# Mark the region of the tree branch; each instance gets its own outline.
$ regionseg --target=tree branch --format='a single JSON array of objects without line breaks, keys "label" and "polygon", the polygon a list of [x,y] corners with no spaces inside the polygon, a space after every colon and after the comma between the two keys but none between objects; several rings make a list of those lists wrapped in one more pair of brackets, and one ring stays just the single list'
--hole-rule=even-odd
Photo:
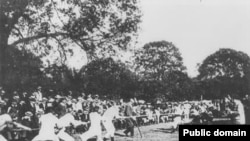
[{"label": "tree branch", "polygon": [[24,37],[19,29],[15,26],[14,25],[14,29],[18,32],[19,36],[21,36],[22,40]]},{"label": "tree branch", "polygon": [[41,34],[30,37],[23,38],[14,42],[11,44],[9,45],[11,46],[15,46],[20,43],[26,43],[31,41],[34,40],[47,37],[55,37],[65,35],[69,35],[67,33],[57,32],[58,33],[43,34]]}]

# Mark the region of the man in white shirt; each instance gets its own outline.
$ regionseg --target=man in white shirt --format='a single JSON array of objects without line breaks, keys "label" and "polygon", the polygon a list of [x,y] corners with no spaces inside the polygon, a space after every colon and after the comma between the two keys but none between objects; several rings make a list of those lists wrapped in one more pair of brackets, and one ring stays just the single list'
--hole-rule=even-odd
[{"label": "man in white shirt", "polygon": [[66,113],[66,114],[61,116],[59,119],[58,124],[57,122],[57,127],[58,127],[60,131],[59,132],[57,135],[59,138],[65,141],[75,141],[75,139],[70,135],[66,132],[66,127],[70,127],[72,124],[75,128],[76,127],[80,125],[85,125],[88,123],[84,122],[83,122],[75,120],[74,116],[72,115],[73,111],[72,109],[70,112],[71,113]]},{"label": "man in white shirt", "polygon": [[40,86],[39,85],[36,92],[34,92],[34,95],[37,101],[42,101],[42,97],[43,98],[41,90],[43,88]]},{"label": "man in white shirt", "polygon": [[[9,116],[11,115],[5,114],[1,115],[0,116],[0,132],[3,130],[4,130],[5,127],[7,127],[7,123],[10,122],[12,122],[12,118]],[[7,141],[4,137],[0,134],[0,140],[3,141]]]},{"label": "man in white shirt", "polygon": [[41,116],[39,120],[40,125],[41,123],[39,134],[31,141],[44,141],[48,140],[53,141],[59,141],[59,139],[55,133],[55,126],[58,121],[58,119],[55,115],[55,114],[52,109],[51,107],[49,108],[48,108],[46,112],[48,113],[46,114]]},{"label": "man in white shirt", "polygon": [[90,116],[90,122],[91,124],[89,130],[81,135],[80,136],[80,137],[82,141],[86,141],[91,138],[96,136],[97,137],[97,141],[102,141],[101,134],[102,136],[101,124],[101,120],[102,118],[100,114],[99,115],[100,109],[97,105],[96,108],[95,106],[93,112],[91,112],[89,116]]},{"label": "man in white shirt", "polygon": [[108,108],[104,113],[102,117],[102,122],[106,130],[106,133],[104,137],[104,141],[105,141],[109,138],[111,138],[111,141],[114,141],[115,128],[112,121],[113,121],[114,118],[118,118],[120,117],[119,114],[119,109],[116,105],[115,102],[112,101],[107,104],[108,106]]}]

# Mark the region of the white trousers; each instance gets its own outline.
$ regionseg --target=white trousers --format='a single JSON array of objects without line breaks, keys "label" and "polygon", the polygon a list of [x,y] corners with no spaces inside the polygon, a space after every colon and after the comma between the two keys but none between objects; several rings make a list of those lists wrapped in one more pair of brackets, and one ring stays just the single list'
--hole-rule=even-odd
[{"label": "white trousers", "polygon": [[182,120],[181,121],[181,116],[177,116],[176,118],[175,116],[173,123],[172,124],[173,128],[177,128],[178,125],[181,124]]},{"label": "white trousers", "polygon": [[114,137],[115,132],[115,128],[111,120],[103,120],[103,124],[105,128],[107,133],[106,133],[104,137],[106,138],[113,137]]},{"label": "white trousers", "polygon": [[66,134],[65,129],[62,129],[62,131],[61,129],[57,135],[59,138],[65,141],[74,141],[74,138],[67,133]]},{"label": "white trousers", "polygon": [[0,136],[0,141],[7,141],[1,134]]},{"label": "white trousers", "polygon": [[80,136],[82,141],[86,141],[91,138],[97,136],[97,141],[102,141],[101,129],[97,129],[91,128],[89,130],[81,135]]}]

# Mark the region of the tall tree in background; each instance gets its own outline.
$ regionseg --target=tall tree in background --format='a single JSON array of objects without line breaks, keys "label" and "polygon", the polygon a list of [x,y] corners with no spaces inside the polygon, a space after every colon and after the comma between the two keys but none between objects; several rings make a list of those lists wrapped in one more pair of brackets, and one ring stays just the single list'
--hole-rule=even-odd
[{"label": "tall tree in background", "polygon": [[164,41],[160,41],[156,42],[153,42],[145,44],[142,49],[138,50],[136,54],[136,58],[135,60],[137,71],[147,79],[159,80],[163,80],[163,78],[166,72],[175,71],[182,71],[186,69],[183,65],[182,58],[180,53],[178,49],[175,45],[170,42]]},{"label": "tall tree in background", "polygon": [[193,92],[194,86],[192,79],[189,78],[186,72],[178,71],[170,71],[165,74],[165,78],[163,79],[164,87],[165,98],[168,100],[175,101],[181,100],[185,100],[193,98]]},{"label": "tall tree in background", "polygon": [[[166,96],[171,94],[167,93],[172,93],[171,89],[173,89],[176,85],[178,77],[181,77],[185,75],[178,75],[183,73],[187,69],[186,68],[183,64],[181,55],[178,49],[175,45],[170,42],[164,41],[159,41],[157,42],[153,42],[145,44],[142,49],[138,50],[136,54],[135,62],[137,71],[139,74],[143,79],[144,80],[141,80],[143,87],[143,92],[147,95],[152,97],[153,95],[158,94],[159,96],[159,93]],[[173,80],[174,79],[176,80],[171,83],[169,82]],[[168,74],[177,74],[175,75],[170,75]],[[174,76],[176,78],[171,78]]]},{"label": "tall tree in background", "polygon": [[206,92],[206,96],[211,98],[214,97],[218,97],[218,98],[228,94],[232,94],[237,96],[241,96],[248,93],[250,89],[250,57],[245,53],[231,49],[227,49],[225,48],[219,50],[213,54],[212,54],[205,59],[199,68],[199,73],[198,79],[202,81],[204,86],[202,87],[204,88]]},{"label": "tall tree in background", "polygon": [[75,0],[1,0],[0,3],[0,85],[5,81],[6,63],[6,49],[10,47],[16,47],[30,50],[35,54],[40,57],[57,53],[59,54],[62,61],[66,60],[68,52],[72,53],[72,47],[80,47],[87,53],[88,59],[96,56],[96,53],[108,53],[115,54],[115,51],[122,49],[122,50],[126,50],[130,42],[137,36],[138,26],[141,16],[137,0],[128,1],[118,0],[85,0],[81,1]]}]

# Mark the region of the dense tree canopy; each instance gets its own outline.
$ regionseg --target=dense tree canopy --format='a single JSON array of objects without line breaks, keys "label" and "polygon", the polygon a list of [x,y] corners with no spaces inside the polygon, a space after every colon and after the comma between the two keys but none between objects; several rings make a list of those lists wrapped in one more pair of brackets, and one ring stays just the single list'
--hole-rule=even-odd
[{"label": "dense tree canopy", "polygon": [[7,78],[5,83],[8,89],[9,88],[24,88],[28,89],[32,87],[36,87],[36,86],[41,84],[45,76],[41,69],[39,68],[42,68],[42,61],[31,53],[25,50],[18,50],[14,48],[9,48],[6,52],[6,57],[7,59],[5,63],[8,71],[6,72],[5,77]]},{"label": "dense tree canopy", "polygon": [[160,41],[156,42],[153,42],[145,44],[142,49],[141,49],[136,53],[136,57],[135,64],[136,62],[137,71],[145,77],[146,79],[163,80],[165,73],[172,71],[182,71],[186,69],[183,65],[182,58],[180,53],[178,49],[175,45],[170,42],[164,41]]},{"label": "dense tree canopy", "polygon": [[242,52],[233,50],[234,49],[220,49],[220,50],[209,56],[205,59],[199,68],[199,74],[198,78],[203,81],[204,87],[206,89],[206,93],[212,97],[219,97],[227,94],[242,95],[246,94],[250,89],[249,90],[250,78],[250,57],[246,54]]},{"label": "dense tree canopy", "polygon": [[125,64],[118,61],[115,61],[111,58],[106,58],[102,59],[99,59],[91,62],[84,67],[82,68],[81,72],[82,80],[81,84],[83,84],[84,91],[88,93],[95,94],[105,95],[109,96],[113,96],[113,98],[128,96],[133,96],[137,88],[137,86],[135,74],[128,70]]},{"label": "dense tree canopy", "polygon": [[138,28],[138,24],[140,21],[140,11],[138,7],[138,1],[136,0],[129,1],[117,0],[85,0],[81,1],[75,0],[1,0],[0,3],[0,62],[0,74],[1,84],[4,80],[5,66],[6,57],[5,55],[7,47],[16,47],[28,49],[40,57],[56,52],[60,55],[60,59],[65,60],[67,56],[66,52],[72,53],[72,47],[79,46],[87,53],[89,59],[95,57],[97,53],[110,53],[115,54],[115,51],[120,49],[127,50],[128,45],[137,34]]},{"label": "dense tree canopy", "polygon": [[175,45],[170,42],[164,41],[159,41],[157,42],[152,42],[144,45],[142,49],[138,50],[136,54],[135,59],[136,69],[141,78],[140,82],[142,90],[146,98],[153,98],[160,97],[163,99],[169,99],[178,92],[178,96],[183,95],[184,90],[182,90],[185,82],[188,77],[185,72],[186,68],[183,64],[181,55],[178,49]]}]

